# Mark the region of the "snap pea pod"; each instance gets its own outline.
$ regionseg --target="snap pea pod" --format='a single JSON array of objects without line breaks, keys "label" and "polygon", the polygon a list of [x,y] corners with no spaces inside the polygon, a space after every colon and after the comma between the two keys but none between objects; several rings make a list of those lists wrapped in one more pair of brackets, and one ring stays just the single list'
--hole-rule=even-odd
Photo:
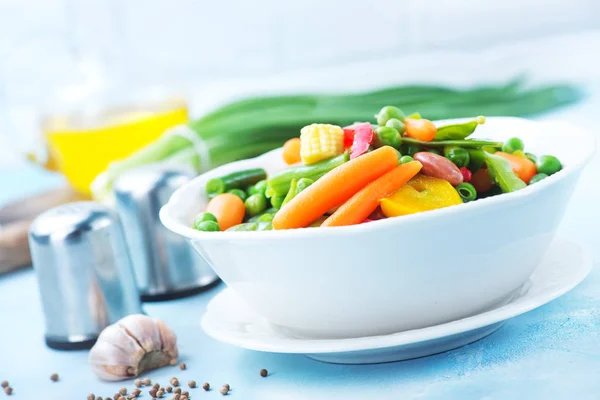
[{"label": "snap pea pod", "polygon": [[418,145],[428,147],[438,147],[453,146],[457,146],[465,148],[480,148],[484,146],[488,146],[494,148],[501,148],[503,144],[502,142],[496,142],[492,141],[471,139],[459,140],[447,140],[426,142],[411,138],[403,137],[401,141],[405,144]]},{"label": "snap pea pod", "polygon": [[311,165],[292,167],[285,169],[274,175],[267,181],[267,195],[270,197],[277,195],[284,196],[288,193],[292,180],[294,179],[298,180],[302,178],[307,178],[315,181],[333,169],[348,161],[349,155],[346,153]]},{"label": "snap pea pod", "polygon": [[[277,212],[278,210],[274,208],[269,208],[263,212],[247,219],[246,222],[252,223],[253,222],[265,222],[264,220],[261,220],[262,217],[266,215],[272,215],[274,216]],[[270,221],[266,221],[267,222],[269,222]]]},{"label": "snap pea pod", "polygon": [[490,176],[496,183],[499,186],[503,193],[507,193],[516,191],[522,189],[527,186],[513,171],[509,162],[502,157],[484,152],[485,161],[487,165]]},{"label": "snap pea pod", "polygon": [[482,150],[476,149],[467,149],[468,152],[470,157],[470,161],[468,167],[469,170],[473,173],[477,172],[484,164],[485,162],[485,158],[484,153]]},{"label": "snap pea pod", "polygon": [[435,141],[446,140],[461,140],[466,138],[474,132],[478,125],[485,123],[485,117],[479,116],[477,118],[467,122],[459,124],[454,124],[438,127],[436,135],[433,140]]},{"label": "snap pea pod", "polygon": [[219,194],[225,193],[227,191],[233,189],[242,189],[248,186],[253,185],[262,180],[266,179],[266,171],[261,168],[256,168],[236,172],[217,178],[210,179],[206,185],[206,192],[209,198],[212,198]]}]

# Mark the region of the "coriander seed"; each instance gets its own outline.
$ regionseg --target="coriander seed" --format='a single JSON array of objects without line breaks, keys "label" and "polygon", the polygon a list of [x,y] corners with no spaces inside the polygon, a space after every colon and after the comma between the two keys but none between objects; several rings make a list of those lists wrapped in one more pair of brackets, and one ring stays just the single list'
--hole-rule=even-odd
[{"label": "coriander seed", "polygon": [[180,400],[180,394],[177,394],[177,393],[173,396],[172,400]]},{"label": "coriander seed", "polygon": [[208,382],[204,382],[206,383],[203,383],[202,388],[206,391],[210,390],[210,384]]},{"label": "coriander seed", "polygon": [[188,382],[188,386],[191,388],[195,388],[196,386],[196,382],[193,380],[192,380]]},{"label": "coriander seed", "polygon": [[155,383],[152,387],[154,387],[152,388],[158,390],[160,389],[160,385],[159,383]]},{"label": "coriander seed", "polygon": [[119,391],[119,393],[122,395],[126,395],[127,393],[127,389],[123,387],[123,389],[122,387]]},{"label": "coriander seed", "polygon": [[87,396],[87,400],[96,400],[96,398],[94,394],[90,394]]},{"label": "coriander seed", "polygon": [[186,364],[182,362],[182,363],[179,364],[180,371],[181,370],[186,370],[187,368]]},{"label": "coriander seed", "polygon": [[136,379],[135,381],[134,379],[134,385],[138,388],[142,386],[143,384],[141,380],[140,379]]},{"label": "coriander seed", "polygon": [[12,387],[8,386],[4,389],[5,394],[9,396],[11,395],[13,391]]},{"label": "coriander seed", "polygon": [[189,398],[189,392],[187,391],[183,391],[182,394],[182,396],[188,396]]},{"label": "coriander seed", "polygon": [[222,387],[224,387],[228,389],[229,391],[230,389],[230,385],[226,383],[227,384],[223,384]]},{"label": "coriander seed", "polygon": [[175,388],[174,391],[175,393],[180,394],[181,394],[181,390],[182,392],[181,388]]},{"label": "coriander seed", "polygon": [[174,390],[173,389],[172,386],[167,386],[166,389],[167,392],[170,393]]},{"label": "coriander seed", "polygon": [[220,393],[223,395],[227,395],[229,391],[230,390],[226,387],[224,386],[220,389]]},{"label": "coriander seed", "polygon": [[148,386],[152,385],[151,384],[151,380],[148,378],[144,378],[142,381],[143,385]]},{"label": "coriander seed", "polygon": [[53,373],[50,377],[51,381],[56,382],[59,380],[59,375],[57,373]]},{"label": "coriander seed", "polygon": [[263,377],[267,377],[268,375],[268,371],[265,369],[261,369],[260,372],[260,376]]},{"label": "coriander seed", "polygon": [[121,396],[117,399],[120,400],[127,400],[125,397]]},{"label": "coriander seed", "polygon": [[177,378],[173,377],[170,381],[171,384],[176,387],[179,386],[179,382]]},{"label": "coriander seed", "polygon": [[0,386],[3,388],[5,388],[9,386],[9,382],[5,380],[1,382]]},{"label": "coriander seed", "polygon": [[153,388],[148,391],[150,392],[148,392],[151,397],[156,398],[157,390]]},{"label": "coriander seed", "polygon": [[133,390],[131,394],[135,397],[137,397],[141,394],[141,390],[140,389],[137,389]]},{"label": "coriander seed", "polygon": [[113,400],[119,400],[121,396],[120,393],[115,393],[113,396]]}]

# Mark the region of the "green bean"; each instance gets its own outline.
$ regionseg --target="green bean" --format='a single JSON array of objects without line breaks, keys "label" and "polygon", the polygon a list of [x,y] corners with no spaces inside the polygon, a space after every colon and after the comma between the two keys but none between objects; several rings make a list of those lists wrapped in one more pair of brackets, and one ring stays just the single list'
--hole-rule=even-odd
[{"label": "green bean", "polygon": [[236,172],[217,178],[210,179],[206,185],[206,192],[209,198],[215,197],[216,195],[224,193],[231,189],[240,189],[256,183],[261,180],[266,179],[266,173],[264,169],[260,168],[250,169]]},{"label": "green bean", "polygon": [[403,143],[429,147],[459,146],[465,148],[480,148],[484,146],[489,146],[495,148],[501,148],[503,143],[483,140],[468,139],[462,140],[433,141],[429,142],[422,141],[415,139],[403,137],[402,139]]},{"label": "green bean", "polygon": [[[267,191],[269,196],[280,195],[285,196],[289,190],[291,182],[294,179],[298,180],[302,178],[307,178],[315,181],[328,172],[341,165],[348,160],[348,155],[345,154],[310,165],[305,165],[287,168],[271,176],[267,182],[268,187]],[[275,204],[272,205],[276,208]]]},{"label": "green bean", "polygon": [[270,200],[272,207],[278,210],[281,208],[286,196],[287,195],[275,195],[271,197]]},{"label": "green bean", "polygon": [[267,201],[265,196],[257,193],[252,195],[248,197],[244,203],[246,210],[246,215],[250,217],[256,216],[261,213],[265,210],[267,205]]},{"label": "green bean", "polygon": [[477,196],[477,192],[473,185],[469,183],[463,182],[456,186],[455,188],[462,199],[464,203],[469,202],[475,200]]}]

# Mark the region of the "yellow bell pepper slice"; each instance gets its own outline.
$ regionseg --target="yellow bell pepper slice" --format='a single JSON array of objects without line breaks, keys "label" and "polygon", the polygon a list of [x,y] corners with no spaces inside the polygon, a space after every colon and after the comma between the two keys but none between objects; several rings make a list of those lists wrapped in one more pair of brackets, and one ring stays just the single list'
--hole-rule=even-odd
[{"label": "yellow bell pepper slice", "polygon": [[399,190],[387,197],[380,200],[380,204],[383,214],[387,217],[394,217],[442,208],[463,203],[458,193],[452,185],[445,180],[426,176],[419,174],[408,182]]}]

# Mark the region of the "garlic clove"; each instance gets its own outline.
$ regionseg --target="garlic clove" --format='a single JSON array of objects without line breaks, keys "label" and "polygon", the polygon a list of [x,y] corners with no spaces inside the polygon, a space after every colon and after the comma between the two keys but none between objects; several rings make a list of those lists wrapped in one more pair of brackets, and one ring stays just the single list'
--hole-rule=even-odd
[{"label": "garlic clove", "polygon": [[145,371],[171,364],[176,364],[178,355],[176,334],[165,324],[160,320],[139,314],[126,317],[104,329],[89,355],[89,362],[93,370],[102,380],[117,381],[137,376]]}]

